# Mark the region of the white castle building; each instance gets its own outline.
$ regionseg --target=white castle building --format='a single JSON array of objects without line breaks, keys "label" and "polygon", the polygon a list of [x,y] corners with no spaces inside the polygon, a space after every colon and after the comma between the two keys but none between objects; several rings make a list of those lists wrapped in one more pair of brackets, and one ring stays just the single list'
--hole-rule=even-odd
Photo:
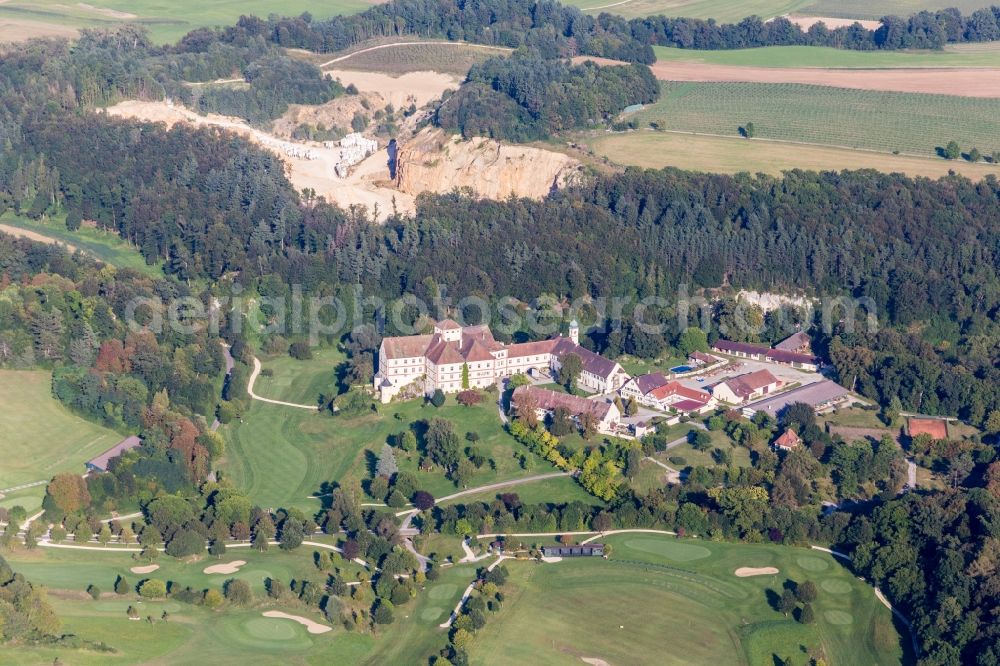
[{"label": "white castle building", "polygon": [[569,337],[559,336],[541,341],[522,343],[504,344],[495,340],[488,326],[482,325],[463,327],[450,318],[436,323],[431,334],[384,338],[378,352],[378,369],[372,382],[383,402],[388,402],[408,385],[418,384],[423,393],[428,394],[437,389],[447,392],[457,392],[463,389],[463,375],[467,373],[469,388],[481,388],[500,383],[505,377],[534,370],[558,370],[560,357],[575,352],[581,359],[583,368],[578,381],[578,387],[597,393],[605,393],[617,390],[631,378],[619,365],[579,345],[579,327],[576,321],[570,322]]}]

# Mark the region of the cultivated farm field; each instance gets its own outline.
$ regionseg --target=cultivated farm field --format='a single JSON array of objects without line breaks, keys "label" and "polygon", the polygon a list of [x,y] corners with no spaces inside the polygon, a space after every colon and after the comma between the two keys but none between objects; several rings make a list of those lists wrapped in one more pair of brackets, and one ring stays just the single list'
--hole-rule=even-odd
[{"label": "cultivated farm field", "polygon": [[854,18],[879,19],[887,15],[907,16],[925,10],[933,11],[952,7],[957,8],[964,14],[970,14],[980,8],[987,7],[992,3],[987,0],[817,0],[807,6],[803,11],[819,16]]},{"label": "cultivated farm field", "polygon": [[[871,588],[857,579],[829,554],[792,547],[718,543],[647,534],[624,534],[601,539],[613,547],[612,559],[578,558],[544,565],[522,562],[509,564],[511,589],[501,613],[491,619],[470,650],[470,663],[484,665],[526,662],[567,666],[591,659],[613,664],[716,664],[745,663],[769,666],[789,656],[805,664],[807,653],[837,664],[897,664],[902,660],[904,640],[894,627],[890,611],[877,600]],[[772,605],[786,584],[813,581],[820,591],[813,605],[816,622],[807,626],[777,612]],[[737,578],[733,572],[740,567],[776,567],[780,574]]]},{"label": "cultivated farm field", "polygon": [[1000,172],[996,165],[983,163],[974,164],[964,161],[951,161],[935,158],[898,156],[887,153],[862,151],[824,146],[762,140],[749,141],[733,136],[710,136],[681,133],[648,131],[610,134],[582,139],[598,154],[618,164],[652,168],[675,167],[689,170],[718,173],[759,172],[778,175],[783,171],[795,169],[815,170],[874,169],[886,172],[900,172],[911,176],[940,177],[954,171],[973,179]]},{"label": "cultivated farm field", "polygon": [[[57,473],[71,471],[84,473],[84,462],[121,441],[123,435],[77,416],[62,405],[51,394],[51,372],[35,370],[0,370],[0,404],[5,405],[0,416],[0,490],[32,482],[49,479]],[[36,500],[25,501],[20,494],[12,493],[1,505],[23,504],[28,509]]]},{"label": "cultivated farm field", "polygon": [[1000,100],[854,90],[795,84],[715,83],[664,83],[662,99],[637,114],[635,118],[643,128],[654,121],[667,130],[739,137],[739,127],[753,121],[756,137],[800,142],[931,157],[937,156],[937,149],[954,139],[965,150],[977,147],[984,156],[1000,149]]},{"label": "cultivated farm field", "polygon": [[576,6],[588,14],[595,15],[605,12],[621,15],[629,18],[659,15],[707,19],[713,18],[720,22],[737,22],[748,16],[757,15],[763,18],[770,18],[802,10],[809,4],[810,0],[655,0],[567,0],[564,4]]},{"label": "cultivated farm field", "polygon": [[[414,43],[394,42],[366,47],[334,59],[337,69],[355,70],[377,72],[396,76],[413,72],[428,71],[465,76],[472,65],[491,57],[508,53],[510,49],[452,42],[429,43],[421,42]],[[324,58],[323,62],[329,62],[329,58]]]},{"label": "cultivated farm field", "polygon": [[939,51],[926,50],[912,51],[862,51],[812,46],[777,46],[743,49],[699,50],[654,46],[654,50],[658,63],[695,63],[732,66],[783,68],[855,68],[859,69],[945,67],[1000,67],[1000,45],[993,43],[951,45]]},{"label": "cultivated farm field", "polygon": [[[104,28],[125,23],[137,23],[148,28],[154,41],[161,43],[172,43],[191,30],[205,26],[232,25],[242,15],[253,15],[265,17],[272,13],[288,16],[296,16],[308,11],[317,19],[362,11],[374,3],[363,0],[337,0],[319,4],[305,0],[291,0],[277,4],[263,0],[223,0],[160,2],[156,0],[92,0],[88,3],[61,2],[57,0],[14,0],[0,4],[0,26],[4,20],[28,22],[22,29],[14,23],[14,34],[4,34],[3,42],[35,36],[48,25],[50,35],[64,36],[67,28]],[[15,34],[21,29],[24,35]]]}]

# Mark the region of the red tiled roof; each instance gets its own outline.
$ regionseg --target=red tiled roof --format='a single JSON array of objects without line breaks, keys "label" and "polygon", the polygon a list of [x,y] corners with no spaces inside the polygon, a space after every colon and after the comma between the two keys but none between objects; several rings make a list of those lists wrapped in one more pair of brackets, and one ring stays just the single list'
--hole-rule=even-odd
[{"label": "red tiled roof", "polygon": [[449,318],[443,320],[436,323],[435,328],[443,330],[453,330],[457,329],[462,328],[457,322]]},{"label": "red tiled roof", "polygon": [[736,352],[755,355],[760,354],[764,354],[770,349],[766,346],[748,343],[737,342],[720,339],[713,344],[713,349],[717,349],[724,352]]},{"label": "red tiled roof", "polygon": [[921,434],[925,434],[929,435],[934,439],[947,439],[947,422],[941,419],[923,418],[916,418],[912,417],[908,419],[908,429],[910,437],[915,437]]},{"label": "red tiled roof", "polygon": [[435,336],[430,334],[421,335],[392,337],[387,337],[383,339],[383,347],[386,359],[390,359],[409,358],[423,356],[427,351],[430,344]]},{"label": "red tiled roof", "polygon": [[705,406],[706,403],[698,400],[685,399],[675,403],[670,406],[682,412],[687,411],[692,411],[700,409]]},{"label": "red tiled roof", "polygon": [[556,338],[546,340],[522,343],[514,343],[508,347],[508,358],[516,358],[551,353],[558,341]]},{"label": "red tiled roof", "polygon": [[613,404],[599,400],[591,400],[581,397],[528,385],[519,387],[513,392],[512,399],[523,394],[527,394],[532,398],[539,409],[550,411],[562,406],[575,416],[588,412],[592,413],[599,419],[603,420],[608,414]]},{"label": "red tiled roof", "polygon": [[455,364],[465,362],[456,344],[443,340],[440,335],[435,335],[433,340],[429,348],[426,353],[426,359],[436,365],[447,364]]},{"label": "red tiled roof", "polygon": [[739,396],[744,397],[748,396],[757,390],[764,387],[778,382],[774,375],[767,370],[759,370],[746,374],[737,376],[722,382],[728,386],[733,393]]},{"label": "red tiled roof", "polygon": [[798,447],[802,442],[798,435],[793,430],[789,429],[775,440],[774,444],[779,447],[788,449]]},{"label": "red tiled roof", "polygon": [[807,348],[811,345],[811,338],[804,332],[801,331],[794,334],[774,345],[774,350],[789,351],[794,352],[804,347]]},{"label": "red tiled roof", "polygon": [[651,391],[668,383],[669,380],[661,373],[651,373],[635,377],[634,379],[637,389],[644,395],[650,393]]},{"label": "red tiled roof", "polygon": [[767,359],[779,362],[789,363],[818,364],[820,359],[813,355],[774,349],[776,350],[769,350],[766,355]]},{"label": "red tiled roof", "polygon": [[698,403],[698,407],[702,406],[708,402],[712,398],[708,393],[695,389],[687,387],[674,380],[653,390],[650,394],[659,401],[671,395],[679,395],[688,400]]},{"label": "red tiled roof", "polygon": [[820,360],[816,356],[775,349],[761,345],[723,340],[719,339],[713,344],[713,348],[723,352],[734,353],[740,353],[750,355],[761,355],[770,360],[787,363],[805,363],[818,364]]},{"label": "red tiled roof", "polygon": [[575,343],[571,339],[560,337],[552,352],[557,358],[565,354],[574,353],[581,358],[584,371],[606,379],[610,377],[617,366],[616,362],[609,360]]},{"label": "red tiled roof", "polygon": [[699,351],[695,351],[690,354],[690,358],[707,363],[715,363],[718,359],[715,357],[705,353]]}]

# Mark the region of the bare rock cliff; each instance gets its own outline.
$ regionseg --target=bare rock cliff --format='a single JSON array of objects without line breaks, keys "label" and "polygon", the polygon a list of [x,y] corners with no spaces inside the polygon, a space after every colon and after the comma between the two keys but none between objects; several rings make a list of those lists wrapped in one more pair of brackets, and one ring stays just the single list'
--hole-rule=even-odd
[{"label": "bare rock cliff", "polygon": [[581,166],[579,162],[561,153],[530,147],[514,145],[503,145],[496,141],[482,138],[467,140],[447,134],[436,128],[425,128],[398,149],[396,168],[396,185],[401,191],[415,195],[427,191],[443,193],[459,188],[469,188],[480,197],[502,199],[513,194],[520,197],[541,198],[553,190],[571,184],[581,177]]}]

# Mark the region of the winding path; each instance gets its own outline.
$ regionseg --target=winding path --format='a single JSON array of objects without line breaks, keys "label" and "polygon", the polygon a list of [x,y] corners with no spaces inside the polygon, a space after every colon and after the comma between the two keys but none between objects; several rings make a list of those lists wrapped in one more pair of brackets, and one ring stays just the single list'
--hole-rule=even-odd
[{"label": "winding path", "polygon": [[318,405],[307,405],[271,399],[257,395],[253,390],[255,382],[261,370],[261,364],[258,358],[253,357],[253,370],[249,378],[247,388],[247,392],[250,398],[256,400],[272,404],[314,411],[319,411]]}]

